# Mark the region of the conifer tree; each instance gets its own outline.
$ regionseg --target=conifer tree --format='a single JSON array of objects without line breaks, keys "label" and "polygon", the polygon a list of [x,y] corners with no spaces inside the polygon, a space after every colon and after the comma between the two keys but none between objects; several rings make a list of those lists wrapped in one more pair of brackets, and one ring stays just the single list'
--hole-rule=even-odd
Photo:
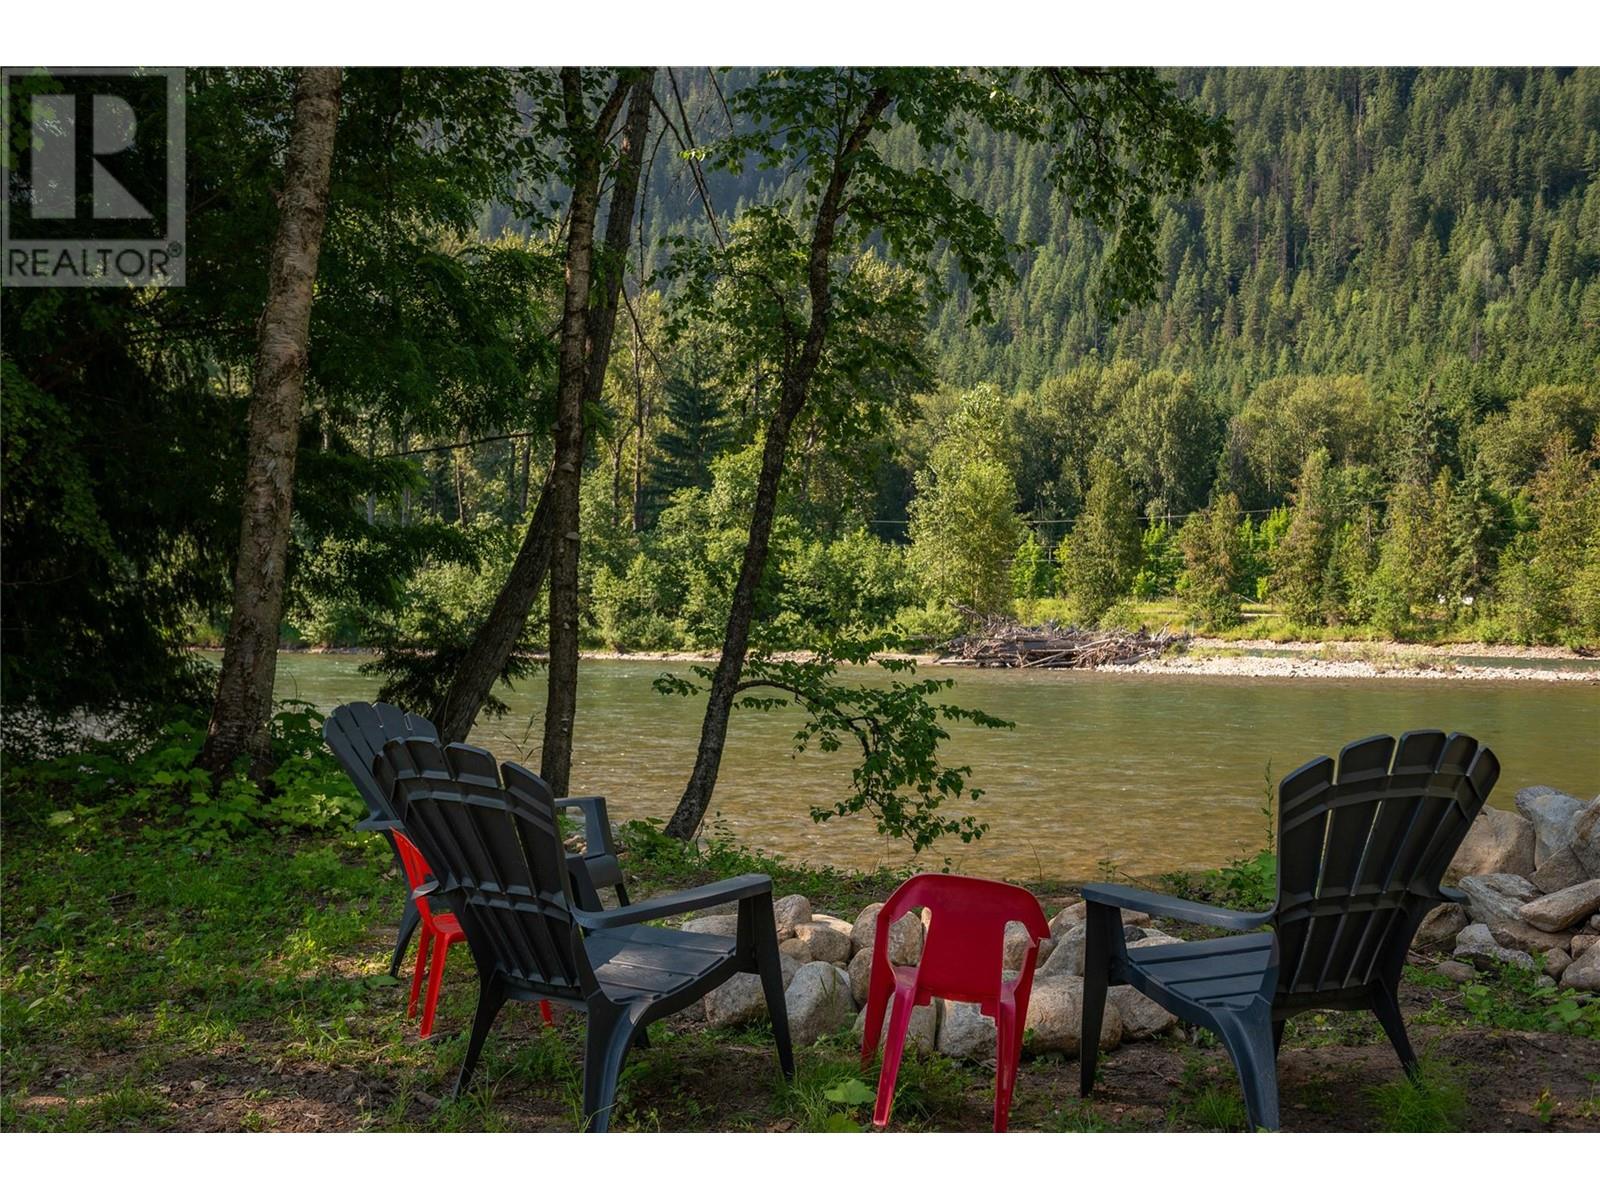
[{"label": "conifer tree", "polygon": [[1307,623],[1320,620],[1324,614],[1325,573],[1332,549],[1335,520],[1329,453],[1320,447],[1306,459],[1294,491],[1289,528],[1273,550],[1270,594],[1292,622]]},{"label": "conifer tree", "polygon": [[1066,592],[1085,621],[1095,621],[1130,589],[1140,562],[1140,531],[1132,488],[1124,471],[1108,457],[1098,454],[1091,465],[1089,490],[1068,542],[1068,553],[1061,573]]}]

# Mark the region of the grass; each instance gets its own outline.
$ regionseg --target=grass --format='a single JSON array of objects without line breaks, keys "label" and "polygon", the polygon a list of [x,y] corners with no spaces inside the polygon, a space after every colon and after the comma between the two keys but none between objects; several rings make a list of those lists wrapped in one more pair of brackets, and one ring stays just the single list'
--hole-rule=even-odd
[{"label": "grass", "polygon": [[[1461,1131],[1466,1127],[1468,1112],[1467,1092],[1456,1073],[1444,1064],[1425,1058],[1420,1062],[1417,1078],[1413,1079],[1405,1076],[1368,1089],[1368,1095],[1376,1111],[1378,1124],[1382,1131],[1416,1133]],[[1548,1100],[1548,1089],[1541,1094]]]}]

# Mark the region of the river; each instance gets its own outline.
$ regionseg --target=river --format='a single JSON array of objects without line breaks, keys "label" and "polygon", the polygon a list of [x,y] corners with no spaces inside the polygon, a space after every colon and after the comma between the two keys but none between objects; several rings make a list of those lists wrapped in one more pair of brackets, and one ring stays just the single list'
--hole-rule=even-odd
[{"label": "river", "polygon": [[[1428,727],[1467,731],[1492,746],[1504,771],[1491,803],[1510,808],[1517,789],[1540,782],[1586,797],[1600,791],[1600,687],[1478,680],[1268,679],[926,668],[921,670],[957,680],[951,700],[1016,722],[1012,731],[957,729],[944,760],[973,766],[972,782],[986,793],[970,811],[991,826],[980,842],[937,846],[923,856],[936,869],[947,854],[955,870],[1021,878],[1095,878],[1107,862],[1132,875],[1216,865],[1263,844],[1263,776],[1269,761],[1274,778],[1359,736]],[[906,862],[906,853],[860,817],[813,824],[808,808],[843,794],[853,764],[847,752],[793,754],[794,713],[736,711],[713,806],[736,840],[796,859],[862,868]],[[650,681],[664,670],[688,671],[684,663],[584,660],[581,670],[572,789],[608,795],[613,820],[668,817],[692,765],[704,702],[656,694]],[[285,653],[279,655],[277,694],[330,707],[376,694],[376,680],[359,673],[360,655]],[[472,741],[538,768],[544,684],[541,675],[523,683],[506,716],[480,720]],[[884,673],[868,667],[851,675],[870,680]]]}]

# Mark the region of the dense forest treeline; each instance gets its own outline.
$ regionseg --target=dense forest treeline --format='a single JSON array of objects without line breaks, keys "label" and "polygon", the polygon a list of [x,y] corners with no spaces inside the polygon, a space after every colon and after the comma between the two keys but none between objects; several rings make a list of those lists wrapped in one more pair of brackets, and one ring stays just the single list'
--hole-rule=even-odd
[{"label": "dense forest treeline", "polygon": [[[1205,628],[1238,623],[1243,603],[1266,602],[1284,629],[1338,628],[1588,642],[1600,637],[1600,491],[1594,458],[1600,402],[1600,73],[1594,70],[1190,69],[1162,75],[1232,131],[1232,164],[1155,203],[1153,296],[1119,315],[1103,287],[1117,243],[1051,185],[1061,160],[999,116],[939,138],[907,121],[886,122],[871,145],[885,179],[945,171],[956,196],[927,211],[958,235],[978,210],[999,230],[980,295],[944,240],[872,232],[838,250],[845,335],[819,366],[819,402],[797,413],[755,610],[757,647],[812,646],[844,632],[945,636],[978,611],[1135,621],[1125,602],[1173,597]],[[552,463],[569,171],[561,163],[550,71],[345,71],[301,420],[285,637],[384,648],[383,669],[401,684],[463,647],[501,591]],[[285,147],[291,81],[283,71],[190,72],[190,287],[158,293],[5,292],[5,684],[8,695],[60,710],[193,686],[195,664],[179,648],[227,625],[250,358],[275,210],[269,171]],[[743,247],[781,261],[772,218],[813,204],[804,157],[742,147],[759,72],[659,71],[610,354],[581,449],[580,637],[589,646],[717,646],[746,550],[783,363],[733,293]],[[541,599],[506,676],[545,643]],[[731,144],[733,157],[684,155]]]}]

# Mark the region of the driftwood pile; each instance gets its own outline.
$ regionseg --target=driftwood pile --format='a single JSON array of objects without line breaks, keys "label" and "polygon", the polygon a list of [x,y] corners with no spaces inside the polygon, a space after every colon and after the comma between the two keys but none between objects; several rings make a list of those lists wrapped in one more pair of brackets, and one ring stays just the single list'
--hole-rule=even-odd
[{"label": "driftwood pile", "polygon": [[1168,633],[1165,629],[1158,632],[1084,629],[1048,622],[1040,627],[1026,627],[1005,619],[992,619],[982,629],[953,638],[938,661],[945,665],[970,665],[982,667],[1045,668],[1089,668],[1111,664],[1130,664],[1159,656],[1169,648],[1187,642],[1188,635]]}]

